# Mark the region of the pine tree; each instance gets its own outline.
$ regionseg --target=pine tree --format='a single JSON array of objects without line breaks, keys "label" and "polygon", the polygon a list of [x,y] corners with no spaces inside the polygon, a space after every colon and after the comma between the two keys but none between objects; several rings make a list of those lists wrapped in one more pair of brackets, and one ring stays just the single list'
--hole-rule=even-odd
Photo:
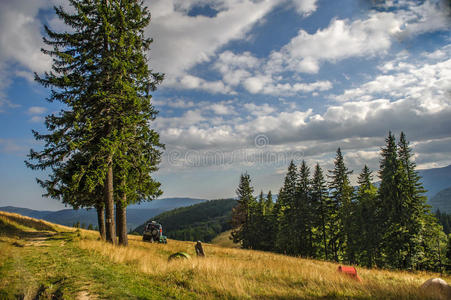
[{"label": "pine tree", "polygon": [[275,238],[278,227],[274,221],[274,204],[271,191],[269,191],[266,198],[265,205],[265,212],[263,218],[263,227],[264,225],[263,233],[261,236],[262,241],[261,244],[261,250],[270,251],[275,251]]},{"label": "pine tree", "polygon": [[383,234],[381,251],[385,254],[385,259],[383,263],[388,267],[401,268],[407,251],[406,236],[407,238],[407,229],[403,221],[403,197],[401,188],[403,171],[400,167],[397,152],[397,148],[394,136],[390,131],[386,141],[386,148],[382,148],[379,175],[381,182],[379,189],[379,197],[381,201],[381,231]]},{"label": "pine tree", "polygon": [[[75,13],[71,15],[63,11],[62,7],[56,8],[57,15],[68,25],[74,29],[74,33],[56,33],[45,27],[48,37],[43,40],[54,49],[43,51],[54,58],[53,72],[47,73],[42,77],[36,76],[37,80],[46,87],[53,87],[49,101],[62,101],[68,107],[57,115],[51,115],[46,118],[46,124],[50,134],[40,134],[35,132],[36,139],[46,141],[45,149],[41,152],[31,151],[29,156],[31,160],[38,160],[35,164],[28,162],[28,166],[39,169],[52,168],[53,173],[48,180],[40,182],[47,192],[71,205],[88,206],[92,203],[73,203],[73,198],[67,197],[67,191],[72,190],[85,194],[79,199],[86,199],[88,195],[98,195],[99,187],[103,187],[104,205],[97,205],[98,210],[105,208],[106,239],[115,244],[116,238],[114,222],[114,202],[119,203],[120,228],[119,239],[122,244],[126,245],[125,207],[129,200],[144,193],[148,199],[161,193],[159,185],[151,179],[150,173],[155,170],[159,159],[161,145],[157,133],[148,127],[148,122],[155,118],[156,112],[150,104],[150,93],[163,78],[161,74],[150,72],[144,52],[149,49],[152,40],[144,38],[143,32],[150,20],[150,15],[140,2],[129,0],[112,0],[92,1],[70,0],[70,4],[74,7]],[[139,172],[139,178],[144,180],[144,186],[128,175]],[[122,169],[124,173],[113,177],[114,169]],[[76,160],[80,158],[86,164],[79,164]]]},{"label": "pine tree", "polygon": [[270,213],[273,210],[274,204],[271,190],[269,190],[268,194],[267,194],[265,207],[266,209],[266,213],[267,211],[266,215]]},{"label": "pine tree", "polygon": [[380,239],[379,222],[378,216],[379,210],[379,205],[377,195],[377,188],[372,183],[372,174],[366,164],[358,178],[358,189],[355,198],[356,202],[355,206],[354,221],[354,227],[352,233],[352,237],[355,242],[353,245],[355,250],[354,253],[357,253],[357,259],[361,265],[372,268],[375,264],[377,255],[379,251],[378,247]]},{"label": "pine tree", "polygon": [[252,248],[254,239],[252,230],[251,225],[251,215],[253,210],[256,205],[255,199],[253,195],[253,188],[251,185],[251,180],[249,174],[245,173],[241,175],[239,185],[236,191],[238,198],[238,204],[233,208],[232,215],[232,231],[231,235],[234,243],[240,243],[243,248]]},{"label": "pine tree", "polygon": [[279,228],[277,236],[276,245],[280,252],[293,255],[298,253],[298,250],[300,242],[300,238],[297,221],[297,210],[296,206],[297,186],[298,177],[296,165],[291,160],[287,173],[285,177],[284,184],[279,194],[278,201],[280,206],[278,224],[279,222]]},{"label": "pine tree", "polygon": [[311,194],[310,187],[310,170],[303,159],[299,171],[297,189],[296,196],[297,204],[296,202],[297,214],[297,224],[299,231],[300,237],[299,254],[303,256],[313,256],[313,232],[312,232],[314,225],[313,220],[315,216],[312,212]]},{"label": "pine tree", "polygon": [[328,233],[330,226],[330,220],[331,204],[328,191],[324,177],[323,172],[319,164],[317,162],[311,184],[312,187],[311,196],[313,208],[313,211],[317,218],[315,226],[317,229],[314,238],[316,246],[324,252],[324,258],[328,261],[330,252],[328,249],[328,245],[329,241]]},{"label": "pine tree", "polygon": [[349,176],[352,172],[348,170],[344,163],[344,159],[340,148],[337,148],[336,157],[334,163],[334,169],[329,171],[330,175],[329,189],[331,190],[331,198],[333,207],[331,214],[330,242],[334,260],[339,261],[343,256],[350,263],[354,263],[354,253],[351,245],[352,241],[350,235],[352,223],[351,216],[352,209],[351,202],[353,195],[353,188],[350,183]]},{"label": "pine tree", "polygon": [[425,216],[424,198],[421,197],[422,189],[418,182],[419,178],[415,173],[414,165],[410,160],[410,150],[404,136],[399,146],[396,145],[395,138],[390,132],[386,140],[386,147],[382,149],[382,156],[379,174],[381,180],[381,184],[379,190],[379,196],[381,200],[381,208],[382,217],[386,221],[382,223],[382,232],[384,232],[383,243],[384,252],[386,256],[386,264],[390,267],[405,269],[410,269],[414,268],[421,254],[421,249],[419,248],[421,241],[421,229]]},{"label": "pine tree", "polygon": [[426,198],[423,194],[426,192],[423,187],[420,181],[420,177],[416,171],[416,165],[412,158],[411,150],[403,132],[401,132],[398,147],[398,152],[399,162],[404,172],[404,177],[403,189],[406,200],[406,212],[408,220],[407,227],[410,237],[408,242],[409,246],[406,265],[411,268],[416,263],[419,258],[418,256],[421,251],[420,246],[421,241],[422,219],[424,219],[425,214],[431,214],[429,210],[426,207]]}]

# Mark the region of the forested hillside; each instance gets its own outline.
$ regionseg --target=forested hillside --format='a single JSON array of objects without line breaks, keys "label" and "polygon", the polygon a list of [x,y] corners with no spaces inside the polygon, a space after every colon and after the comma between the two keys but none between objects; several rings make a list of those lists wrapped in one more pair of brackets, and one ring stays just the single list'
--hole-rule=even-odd
[{"label": "forested hillside", "polygon": [[[230,224],[232,209],[236,204],[236,200],[232,199],[222,199],[220,200],[212,200],[187,207],[179,208],[161,214],[150,220],[155,220],[163,225],[163,233],[170,238],[180,240],[195,241],[200,240],[205,242],[209,242],[220,233],[232,228]],[[144,223],[141,225],[134,230],[142,235],[144,228]]]}]

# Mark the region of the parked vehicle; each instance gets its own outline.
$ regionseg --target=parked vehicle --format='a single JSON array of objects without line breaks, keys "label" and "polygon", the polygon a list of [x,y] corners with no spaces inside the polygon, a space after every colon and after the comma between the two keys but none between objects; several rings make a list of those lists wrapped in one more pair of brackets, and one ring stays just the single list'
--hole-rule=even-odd
[{"label": "parked vehicle", "polygon": [[151,221],[146,223],[145,229],[143,233],[143,241],[155,242],[167,244],[167,237],[163,235],[162,227],[163,226],[155,221]]}]

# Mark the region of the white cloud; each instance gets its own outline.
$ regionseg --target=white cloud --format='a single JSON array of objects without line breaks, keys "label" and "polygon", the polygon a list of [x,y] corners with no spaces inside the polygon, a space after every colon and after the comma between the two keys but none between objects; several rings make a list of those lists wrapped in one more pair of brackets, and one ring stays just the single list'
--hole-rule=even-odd
[{"label": "white cloud", "polygon": [[40,115],[46,112],[48,110],[44,107],[37,106],[34,106],[30,107],[27,111],[28,114],[33,115]]},{"label": "white cloud", "polygon": [[[232,93],[226,85],[235,86],[252,75],[245,68],[254,68],[258,61],[247,52],[237,55],[227,51],[221,54],[216,64],[216,68],[223,74],[223,83],[216,81],[212,82],[195,76],[189,73],[191,68],[202,63],[210,62],[218,50],[231,41],[245,38],[250,29],[277,5],[285,5],[290,2],[295,6],[298,13],[304,16],[308,15],[315,11],[317,7],[316,0],[287,0],[283,1],[267,0],[258,1],[244,0],[203,1],[199,0],[182,1],[178,0],[159,0],[150,2],[146,0],[152,15],[152,22],[146,33],[155,39],[150,54],[152,68],[156,71],[166,73],[166,78],[163,84],[168,87],[203,90],[213,93]],[[194,7],[209,5],[219,12],[213,17],[201,16],[191,16],[187,13]],[[251,79],[246,85],[250,90],[257,91],[256,82]]]},{"label": "white cloud", "polygon": [[276,51],[271,54],[271,59],[268,63],[269,68],[277,70],[290,70],[295,72],[316,73],[319,71],[320,63],[324,61],[336,61],[351,57],[378,55],[385,52],[391,46],[393,35],[400,31],[401,22],[394,13],[388,13],[383,12],[371,14],[366,20],[356,20],[352,22],[338,19],[332,20],[328,27],[311,34],[301,29],[296,37],[295,37],[279,51]]},{"label": "white cloud", "polygon": [[236,113],[233,107],[229,105],[222,103],[215,103],[211,105],[210,105],[209,109],[211,109],[215,114],[220,115],[227,115],[236,114]]},{"label": "white cloud", "polygon": [[7,153],[16,154],[20,153],[20,155],[23,155],[24,153],[28,148],[24,145],[18,143],[17,140],[11,139],[1,139],[0,137],[0,152],[3,153]]},{"label": "white cloud", "polygon": [[32,116],[29,121],[33,123],[43,123],[45,119],[41,116],[37,115],[33,116]]},{"label": "white cloud", "polygon": [[247,103],[243,105],[246,110],[249,111],[250,114],[258,116],[265,116],[275,112],[275,108],[274,108],[270,106],[266,103],[262,105],[257,105],[253,103]]},{"label": "white cloud", "polygon": [[[371,168],[377,168],[379,147],[383,145],[386,134],[390,129],[397,134],[404,130],[418,153],[417,161],[423,165],[435,160],[441,164],[450,163],[446,155],[451,148],[449,140],[449,128],[451,128],[451,102],[450,98],[451,60],[433,58],[427,53],[414,60],[402,53],[392,62],[390,68],[381,68],[381,74],[353,89],[349,89],[334,98],[341,101],[329,106],[324,112],[315,112],[311,109],[297,109],[295,105],[288,108],[250,102],[243,104],[234,101],[233,106],[235,111],[247,110],[246,118],[229,121],[222,119],[216,119],[214,124],[209,118],[197,116],[199,121],[191,123],[174,118],[174,122],[168,122],[163,128],[167,131],[162,135],[170,148],[210,151],[222,151],[226,157],[241,149],[249,153],[255,150],[254,138],[259,134],[267,138],[266,150],[276,153],[288,153],[292,151],[301,151],[304,157],[312,161],[317,160],[326,165],[331,161],[330,155],[339,147],[346,151],[346,158],[350,166],[359,172],[366,162]],[[430,151],[431,147],[444,150],[434,154]],[[448,51],[449,46],[445,46],[439,51]],[[424,144],[433,139],[434,144]]]},{"label": "white cloud", "polygon": [[450,20],[451,10],[448,1],[435,1],[429,0],[422,3],[416,3],[413,1],[409,3],[409,10],[404,14],[405,22],[405,28],[400,35],[402,37],[407,37],[413,35],[417,35],[428,32],[439,30],[448,30],[450,27]]},{"label": "white cloud", "polygon": [[[147,34],[153,37],[154,41],[150,55],[153,70],[166,73],[168,85],[175,85],[178,77],[183,77],[188,70],[197,64],[209,61],[219,48],[232,40],[244,38],[247,31],[276,5],[277,1],[252,1],[248,0],[238,1],[222,1],[221,10],[215,17],[198,16],[192,17],[185,12],[176,10],[176,5],[183,2],[170,0],[146,1],[153,17]],[[186,8],[193,4],[185,4]]]},{"label": "white cloud", "polygon": [[393,98],[400,98],[415,99],[422,102],[419,108],[432,111],[439,111],[450,103],[449,97],[451,90],[450,86],[451,80],[451,59],[441,61],[437,62],[426,63],[422,61],[417,64],[397,62],[393,63],[389,62],[390,68],[384,68],[384,72],[391,72],[388,74],[381,75],[357,88],[345,90],[343,94],[333,97],[339,101],[356,101],[360,100],[365,101],[383,96]]},{"label": "white cloud", "polygon": [[234,93],[221,81],[207,81],[199,77],[194,76],[190,75],[184,75],[180,80],[177,86],[177,88],[195,89],[204,90],[214,94],[219,93]]},{"label": "white cloud", "polygon": [[23,68],[28,71],[42,72],[49,69],[50,65],[50,58],[39,51],[43,45],[41,33],[42,25],[38,18],[38,14],[40,9],[48,7],[49,3],[39,0],[31,2],[24,0],[18,1],[2,1],[0,4],[0,26],[2,29],[2,34],[0,40],[0,59],[4,62],[17,62]]},{"label": "white cloud", "polygon": [[296,11],[301,15],[307,16],[316,11],[317,7],[317,0],[293,0],[293,2],[296,8]]}]

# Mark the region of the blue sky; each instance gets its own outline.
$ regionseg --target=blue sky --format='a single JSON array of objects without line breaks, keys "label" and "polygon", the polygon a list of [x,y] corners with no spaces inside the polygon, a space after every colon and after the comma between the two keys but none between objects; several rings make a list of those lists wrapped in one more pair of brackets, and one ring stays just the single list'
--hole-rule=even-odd
[{"label": "blue sky", "polygon": [[[326,169],[331,169],[336,147],[342,147],[348,167],[358,173],[366,162],[374,171],[378,169],[379,151],[389,130],[396,132],[405,131],[415,151],[415,159],[420,168],[440,167],[451,164],[451,57],[450,8],[446,1],[284,0],[159,0],[146,2],[152,14],[152,21],[145,34],[155,39],[148,56],[150,69],[166,73],[166,79],[153,96],[154,104],[160,112],[156,121],[149,125],[159,131],[166,148],[160,168],[155,177],[163,183],[164,197],[185,196],[214,199],[233,196],[241,172],[249,171],[257,191],[271,189],[274,193],[279,189],[288,163],[292,159],[298,162],[304,158],[310,166],[318,162]],[[40,52],[44,23],[61,32],[68,29],[53,14],[52,5],[61,5],[70,11],[66,0],[11,0],[0,2],[0,206],[11,205],[41,209],[57,209],[63,207],[60,203],[40,196],[43,192],[35,181],[35,177],[46,177],[45,173],[28,170],[23,163],[30,148],[40,149],[41,145],[32,138],[31,129],[43,130],[43,116],[61,109],[59,104],[45,102],[48,91],[33,82],[33,72],[41,73],[50,68],[51,60]]]}]

